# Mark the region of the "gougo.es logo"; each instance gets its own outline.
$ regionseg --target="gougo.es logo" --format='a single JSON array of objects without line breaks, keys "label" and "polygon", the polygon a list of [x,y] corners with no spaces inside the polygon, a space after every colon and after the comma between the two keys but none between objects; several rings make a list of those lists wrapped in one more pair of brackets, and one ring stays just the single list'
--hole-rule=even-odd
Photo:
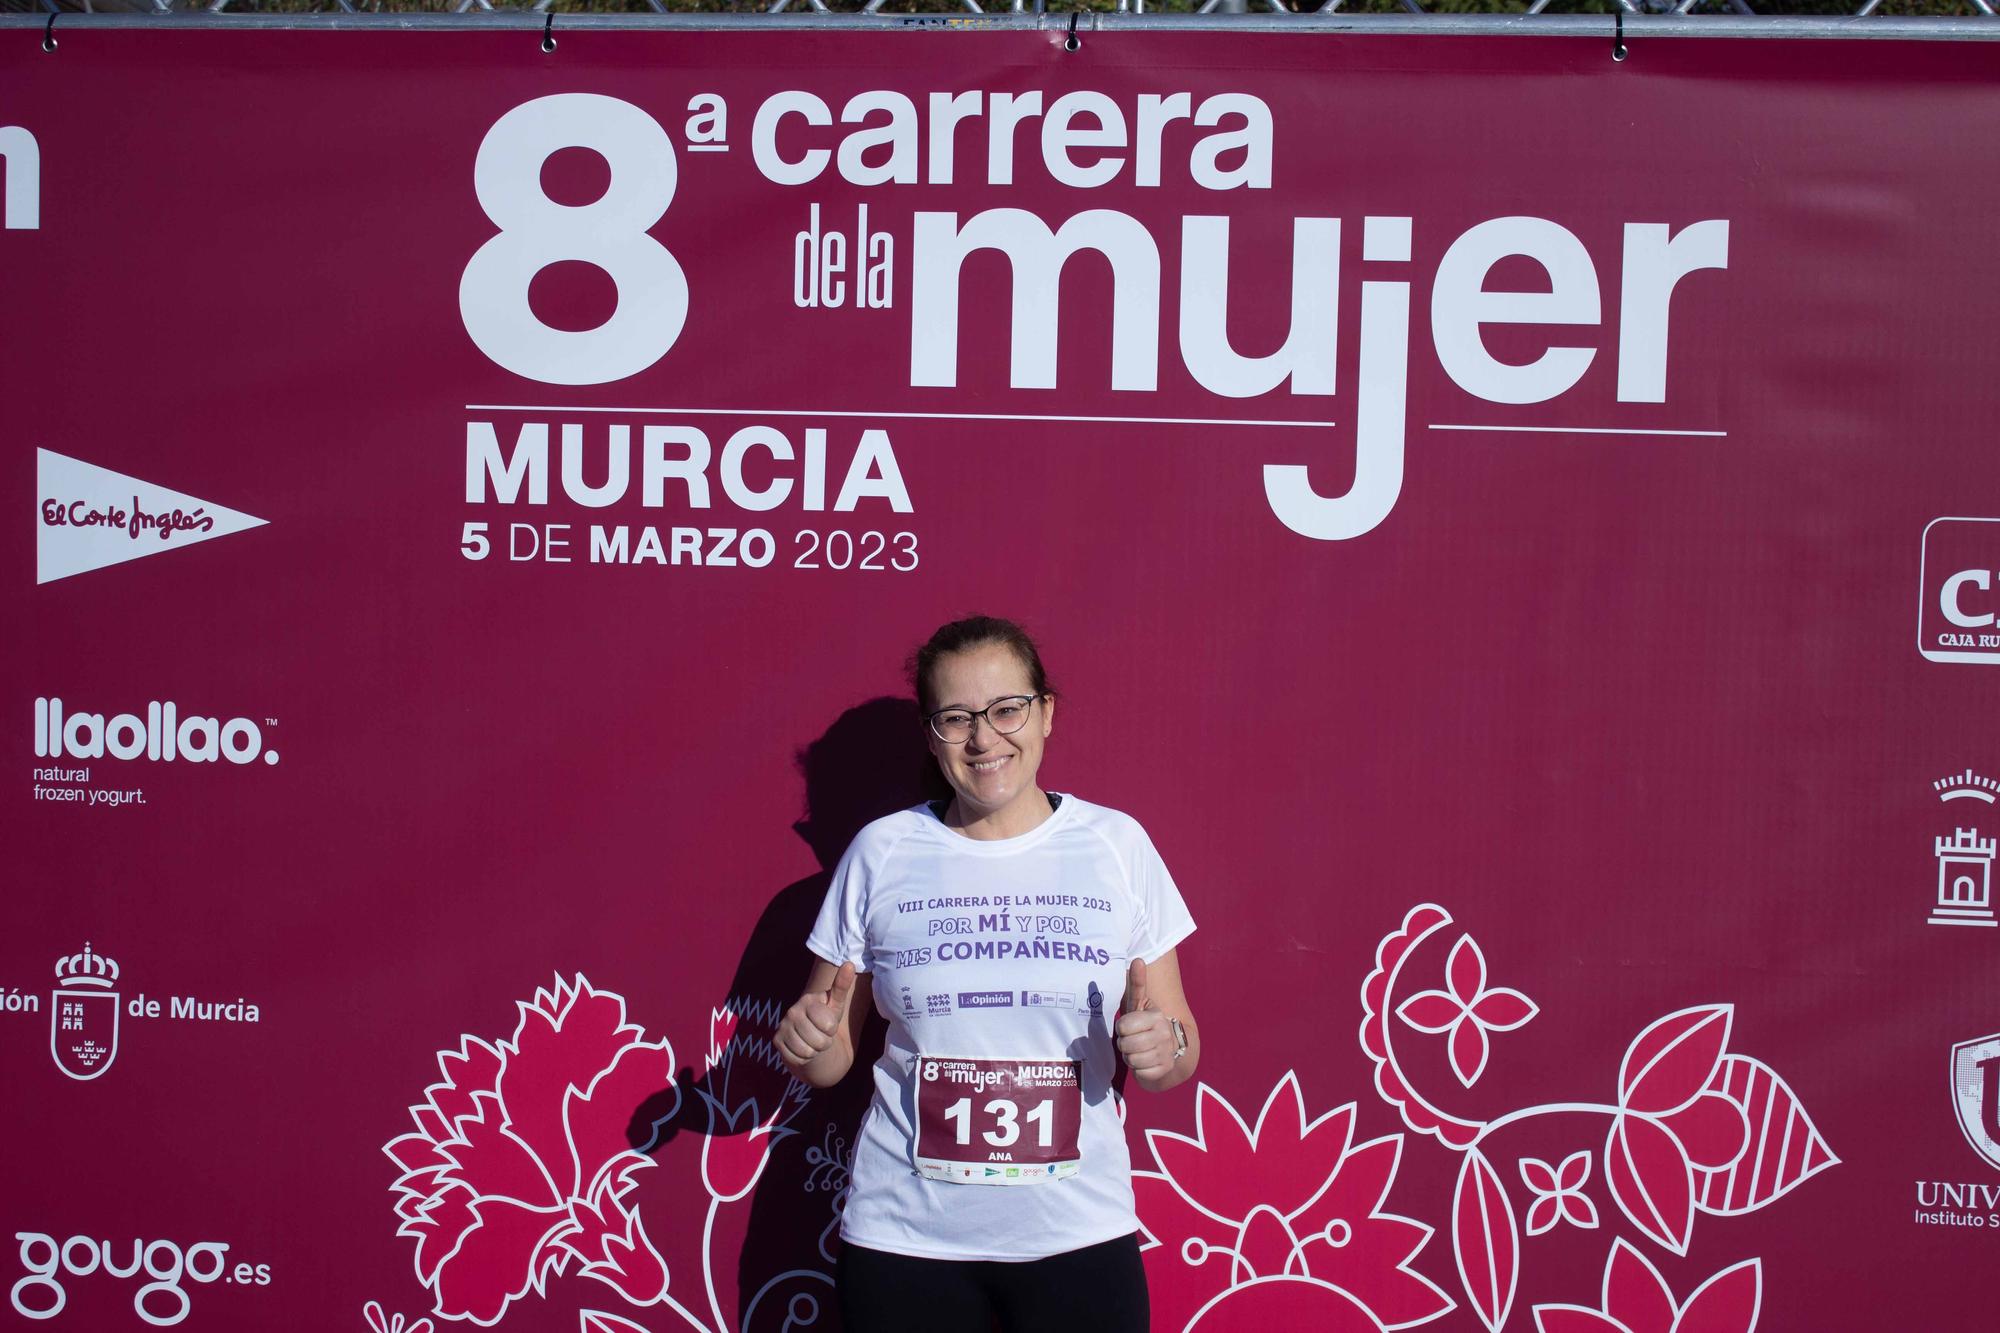
[{"label": "gougo.es logo", "polygon": [[208,1241],[185,1246],[169,1240],[132,1240],[128,1246],[77,1234],[59,1242],[47,1233],[17,1232],[21,1264],[27,1271],[10,1289],[11,1308],[28,1319],[47,1320],[63,1312],[69,1296],[62,1280],[103,1274],[116,1279],[144,1280],[132,1296],[134,1312],[147,1324],[161,1328],[180,1324],[190,1312],[193,1302],[182,1282],[209,1284],[217,1281],[266,1287],[271,1282],[270,1265],[228,1261],[228,1243]]}]

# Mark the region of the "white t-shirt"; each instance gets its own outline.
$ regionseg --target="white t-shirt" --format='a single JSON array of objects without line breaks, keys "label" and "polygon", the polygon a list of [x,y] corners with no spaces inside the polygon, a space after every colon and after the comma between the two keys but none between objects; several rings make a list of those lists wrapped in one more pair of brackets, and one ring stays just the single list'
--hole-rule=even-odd
[{"label": "white t-shirt", "polygon": [[[1109,1087],[1119,1064],[1112,1033],[1131,956],[1154,962],[1195,929],[1178,890],[1142,827],[1125,814],[1064,795],[1050,817],[1029,833],[1003,840],[976,840],[955,832],[922,804],[873,822],[859,833],[836,869],[807,947],[830,963],[850,962],[871,978],[875,1007],[889,1023],[885,1049],[873,1072],[876,1090],[857,1142],[842,1235],[857,1245],[905,1255],[964,1260],[1030,1260],[1114,1239],[1137,1229],[1123,1122]],[[1068,1112],[1075,1150],[1056,1176],[1009,1189],[928,1177],[918,1171],[917,1137],[920,1054],[1048,1069],[1080,1063],[1080,1124],[1072,1096]],[[1005,1140],[1009,1152],[994,1152],[992,1174],[1049,1124],[1000,1124],[988,1118],[969,1139],[976,1151]],[[958,1091],[932,1082],[921,1091],[933,1099]]]}]

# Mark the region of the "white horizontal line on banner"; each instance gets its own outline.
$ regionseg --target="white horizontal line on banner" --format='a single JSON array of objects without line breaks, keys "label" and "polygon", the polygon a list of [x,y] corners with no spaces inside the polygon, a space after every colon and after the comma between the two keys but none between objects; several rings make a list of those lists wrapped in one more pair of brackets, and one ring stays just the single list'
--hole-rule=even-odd
[{"label": "white horizontal line on banner", "polygon": [[1037,421],[1085,423],[1326,428],[1338,424],[1332,421],[1312,420],[1242,419],[1028,414],[776,409],[617,407],[570,405],[518,405],[468,404],[465,410],[550,415],[585,413],[624,415],[652,414],[911,419],[993,421]]},{"label": "white horizontal line on banner", "polygon": [[1499,425],[1447,424],[1433,423],[1427,428],[1439,431],[1546,433],[1695,437],[1725,438],[1727,433],[1719,430],[1646,429],[1632,428]]}]

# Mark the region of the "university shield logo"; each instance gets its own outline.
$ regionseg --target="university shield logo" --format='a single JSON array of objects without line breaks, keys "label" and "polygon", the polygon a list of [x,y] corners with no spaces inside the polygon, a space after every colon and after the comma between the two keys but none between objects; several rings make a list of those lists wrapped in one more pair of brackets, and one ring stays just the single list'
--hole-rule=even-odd
[{"label": "university shield logo", "polygon": [[1970,1144],[1991,1165],[2000,1170],[2000,1033],[1954,1045],[1951,1060],[1951,1075],[1954,1103],[1960,1126]]},{"label": "university shield logo", "polygon": [[81,952],[58,960],[54,967],[58,984],[51,996],[51,1051],[58,1068],[72,1079],[91,1080],[106,1072],[115,1058],[119,1018],[119,994],[113,989],[119,972],[116,962],[93,951],[87,942]]}]

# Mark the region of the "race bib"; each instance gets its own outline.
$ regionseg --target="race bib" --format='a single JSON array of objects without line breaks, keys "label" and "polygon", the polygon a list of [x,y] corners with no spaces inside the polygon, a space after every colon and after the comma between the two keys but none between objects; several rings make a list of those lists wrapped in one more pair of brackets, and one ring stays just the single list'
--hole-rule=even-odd
[{"label": "race bib", "polygon": [[1078,1141],[1082,1109],[1080,1062],[1067,1060],[983,1059],[918,1055],[915,1107],[917,1126],[916,1167],[924,1178],[959,1184],[1017,1185],[1039,1183],[1075,1175],[1080,1168]]}]

